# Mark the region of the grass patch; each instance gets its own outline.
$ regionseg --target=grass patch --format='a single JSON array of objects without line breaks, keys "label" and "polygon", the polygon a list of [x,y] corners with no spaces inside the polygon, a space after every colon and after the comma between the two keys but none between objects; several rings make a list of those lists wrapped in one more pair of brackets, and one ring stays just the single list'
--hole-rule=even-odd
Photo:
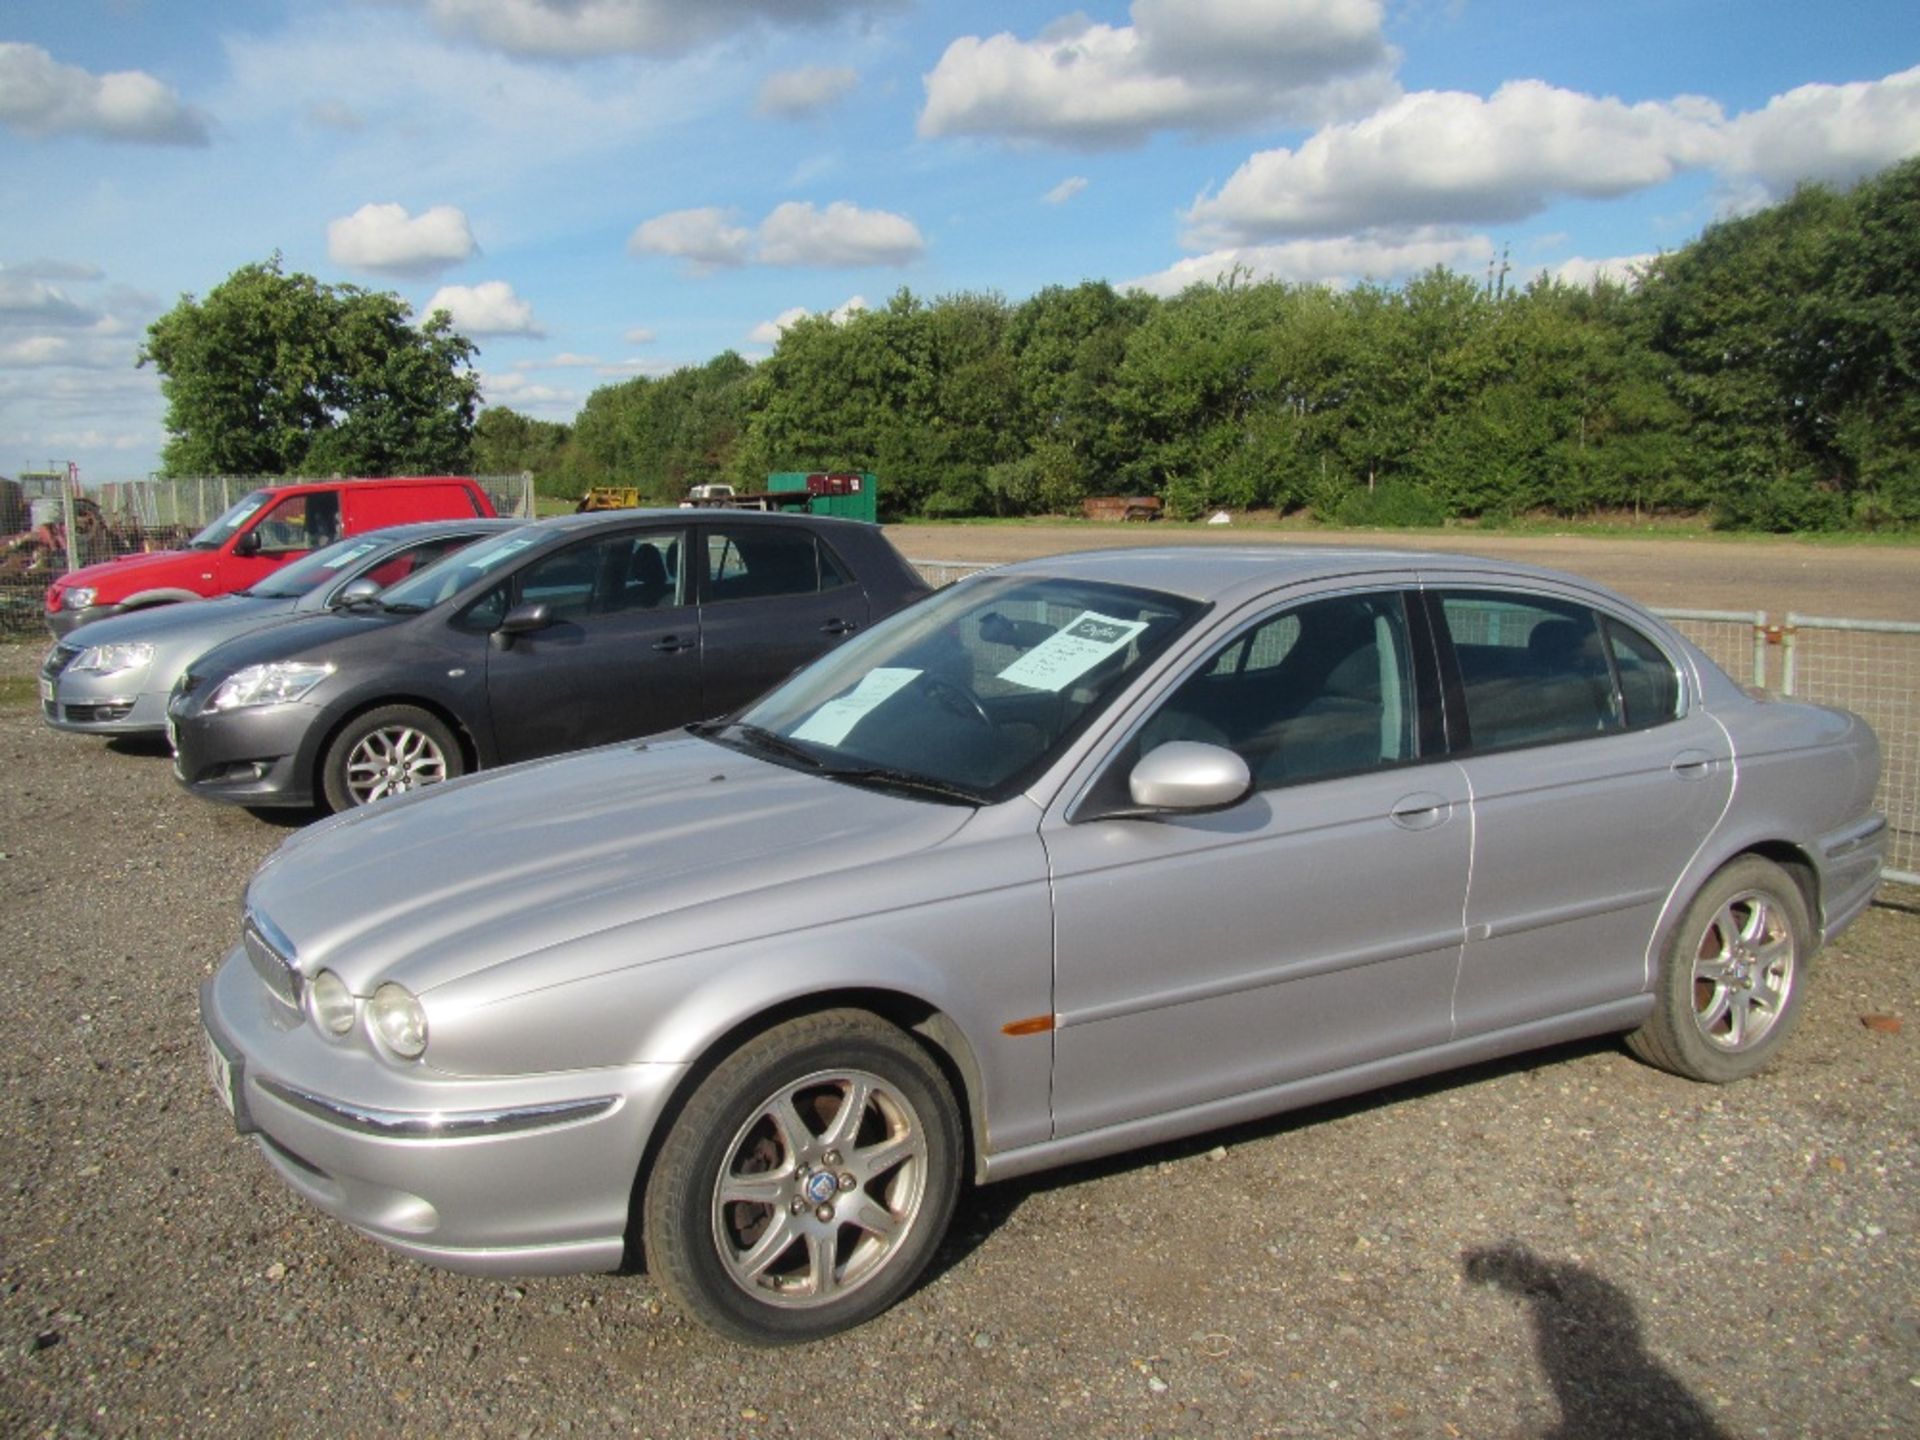
[{"label": "grass patch", "polygon": [[39,703],[37,677],[0,676],[0,710],[11,711],[37,708]]}]

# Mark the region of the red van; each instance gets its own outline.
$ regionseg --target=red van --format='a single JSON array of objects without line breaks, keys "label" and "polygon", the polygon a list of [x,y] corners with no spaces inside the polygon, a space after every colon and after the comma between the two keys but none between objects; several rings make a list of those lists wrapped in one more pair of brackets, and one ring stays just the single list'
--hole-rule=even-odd
[{"label": "red van", "polygon": [[57,639],[87,622],[154,605],[216,596],[242,590],[307,552],[346,536],[408,522],[496,514],[484,490],[470,477],[437,477],[316,480],[269,486],[253,491],[193,537],[185,549],[137,554],[83,567],[57,578],[46,592],[46,623]]}]

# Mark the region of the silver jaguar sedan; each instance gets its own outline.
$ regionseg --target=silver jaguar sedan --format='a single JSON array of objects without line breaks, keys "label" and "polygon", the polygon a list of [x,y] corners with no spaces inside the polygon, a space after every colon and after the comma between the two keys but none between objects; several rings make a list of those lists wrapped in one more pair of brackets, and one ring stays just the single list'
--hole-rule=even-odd
[{"label": "silver jaguar sedan", "polygon": [[193,660],[222,642],[376,596],[382,589],[487,534],[524,525],[526,521],[469,517],[403,525],[356,535],[317,550],[237,593],[204,600],[158,605],[89,623],[72,631],[48,650],[39,676],[42,715],[47,724],[61,731],[109,736],[165,734],[169,693]]},{"label": "silver jaguar sedan", "polygon": [[860,635],[733,716],[648,739],[482,774],[337,817],[291,837],[250,882],[240,941],[201,992],[210,1076],[236,1121],[286,1183],[327,1211],[410,1256],[486,1275],[613,1268],[640,1260],[685,1309],[727,1337],[756,1344],[812,1340],[870,1318],[912,1286],[939,1242],[959,1188],[1124,1150],[1576,1037],[1618,1032],[1648,1062],[1712,1083],[1753,1073],[1788,1040],[1817,950],[1869,904],[1883,857],[1876,737],[1851,714],[1748,694],[1660,620],[1582,579],[1471,558],[1370,551],[1193,549],[1072,555],[1011,566],[963,581]]}]

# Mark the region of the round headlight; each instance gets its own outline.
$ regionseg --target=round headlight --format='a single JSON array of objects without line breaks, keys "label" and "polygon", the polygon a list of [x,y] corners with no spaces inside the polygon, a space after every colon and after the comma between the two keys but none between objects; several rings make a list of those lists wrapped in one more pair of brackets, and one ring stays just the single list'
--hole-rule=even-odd
[{"label": "round headlight", "polygon": [[308,984],[307,995],[309,1013],[315,1025],[323,1034],[334,1037],[344,1036],[352,1029],[355,1015],[354,997],[345,982],[334,972],[323,970],[315,974]]},{"label": "round headlight", "polygon": [[93,605],[97,594],[97,587],[77,586],[64,591],[62,603],[64,609],[71,610],[85,609]]},{"label": "round headlight", "polygon": [[404,987],[394,982],[386,982],[376,989],[369,1004],[369,1017],[373,1030],[385,1046],[398,1056],[408,1059],[418,1058],[424,1051],[427,1035],[425,1011],[419,1000]]}]

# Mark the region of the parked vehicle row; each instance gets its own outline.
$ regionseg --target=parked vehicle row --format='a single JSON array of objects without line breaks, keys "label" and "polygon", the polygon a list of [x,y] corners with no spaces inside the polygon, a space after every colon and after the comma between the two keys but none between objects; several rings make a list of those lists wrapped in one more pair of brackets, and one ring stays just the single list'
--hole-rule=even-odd
[{"label": "parked vehicle row", "polygon": [[55,579],[45,594],[46,623],[57,640],[84,624],[136,610],[229,594],[257,585],[275,570],[335,541],[414,521],[495,516],[495,509],[483,489],[470,477],[442,476],[306,481],[264,487],[248,494],[189,540],[184,550],[154,551],[84,566]]},{"label": "parked vehicle row", "polygon": [[380,532],[323,549],[236,598],[142,612],[88,626],[57,643],[41,671],[43,714],[57,728],[111,734],[164,730],[173,745],[180,782],[201,797],[252,806],[349,807],[487,766],[642,735],[736,708],[849,634],[926,594],[926,585],[872,525],[818,517],[671,511],[613,511],[523,524],[477,520]]},{"label": "parked vehicle row", "polygon": [[[285,1183],[327,1212],[416,1259],[490,1275],[610,1269],[639,1257],[684,1309],[729,1338],[761,1345],[814,1339],[869,1319],[912,1287],[940,1242],[960,1185],[1026,1174],[1581,1036],[1620,1032],[1643,1059],[1702,1081],[1733,1081],[1765,1065],[1792,1031],[1814,954],[1869,903],[1885,847],[1874,734],[1848,713],[1748,694],[1656,617],[1572,576],[1455,556],[1209,548],[1068,555],[978,574],[877,622],[729,716],[389,798],[298,832],[252,878],[239,939],[200,994],[210,1074],[235,1123]],[[598,618],[676,661],[691,622],[618,607],[634,589],[693,599],[703,645],[756,536],[699,513],[627,520],[625,548],[587,527],[491,537],[386,594],[397,615],[312,620],[315,648],[201,663],[176,706],[188,779],[201,778],[188,732],[225,693],[234,712],[324,710],[323,688],[363,669],[320,659],[424,625],[435,672],[483,669],[490,727],[541,698],[519,666],[537,646],[586,657],[577,709],[614,704],[643,684],[595,668]],[[817,627],[840,618],[821,583],[783,600]],[[560,566],[563,548],[601,542],[588,565]]]}]

